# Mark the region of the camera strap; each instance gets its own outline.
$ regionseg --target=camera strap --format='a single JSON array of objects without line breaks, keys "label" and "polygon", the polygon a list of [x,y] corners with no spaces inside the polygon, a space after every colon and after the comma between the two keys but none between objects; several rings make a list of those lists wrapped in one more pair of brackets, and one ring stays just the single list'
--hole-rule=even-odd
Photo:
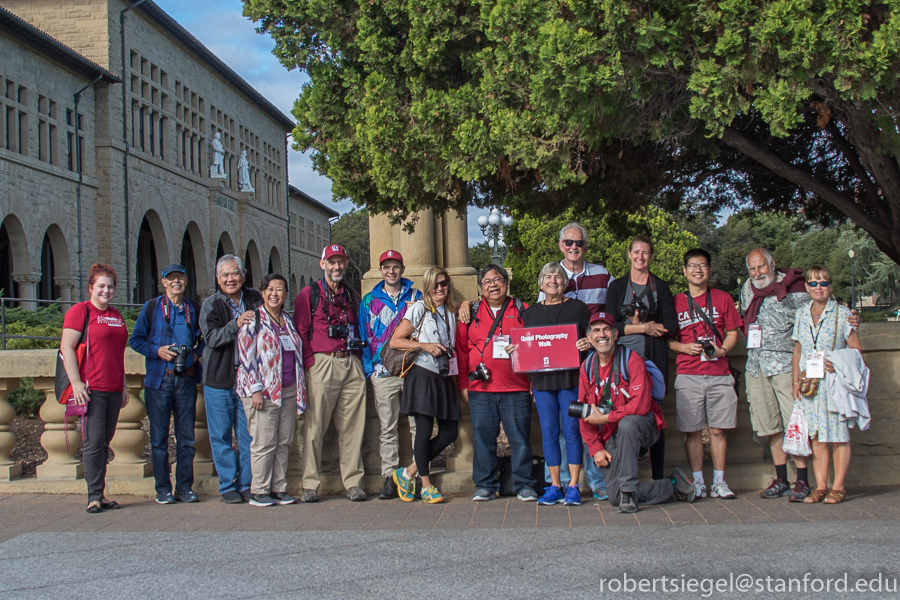
[{"label": "camera strap", "polygon": [[[492,324],[487,334],[484,345],[483,347],[479,349],[480,355],[483,363],[483,357],[485,351],[491,343],[494,334],[500,325],[505,312],[510,304],[511,297],[507,296],[507,297],[495,316]],[[490,308],[485,301],[486,310],[490,311]]]},{"label": "camera strap", "polygon": [[632,300],[639,302],[643,305],[643,301],[645,297],[647,298],[648,316],[656,313],[656,304],[654,294],[656,292],[656,288],[652,274],[648,276],[648,282],[644,288],[640,295],[636,294],[634,289],[632,280],[629,275],[629,284]]},{"label": "camera strap", "polygon": [[[450,328],[449,320],[447,316],[447,310],[445,305],[444,308],[443,321],[446,327],[448,343],[444,344],[449,350],[453,350],[453,341]],[[437,310],[433,308],[430,312],[434,321],[439,340],[441,339],[440,330],[440,321],[437,316]],[[424,314],[423,316],[423,322],[424,320]]]},{"label": "camera strap", "polygon": [[[610,373],[604,384],[599,404],[609,403],[614,405],[612,393],[613,388],[618,389],[620,381],[621,357],[624,352],[624,347],[617,347],[613,357]],[[594,353],[593,360],[593,374],[595,385],[599,387],[600,383],[599,366],[599,359],[596,353]]]},{"label": "camera strap", "polygon": [[[684,293],[687,296],[689,305],[689,311],[693,321],[695,317],[695,310],[698,313],[708,329],[713,333],[720,345],[723,343],[723,338],[710,318],[708,313],[702,310],[696,303],[690,293],[690,290]],[[709,289],[707,289],[706,296],[706,310],[712,313],[712,304],[711,293]]]}]

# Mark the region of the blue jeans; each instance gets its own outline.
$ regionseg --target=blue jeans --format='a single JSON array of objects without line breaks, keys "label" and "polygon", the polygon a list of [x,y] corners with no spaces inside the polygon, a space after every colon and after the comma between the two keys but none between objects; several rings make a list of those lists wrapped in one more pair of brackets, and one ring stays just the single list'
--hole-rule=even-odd
[{"label": "blue jeans", "polygon": [[[584,444],[584,469],[586,482],[591,490],[594,491],[600,488],[606,488],[606,483],[601,468],[595,465],[586,444]],[[560,478],[563,488],[567,486],[571,479],[567,464],[562,464],[560,471]],[[568,453],[564,435],[559,435],[559,443],[562,453]],[[549,472],[545,464],[545,480],[548,484],[551,482]]]},{"label": "blue jeans", "polygon": [[532,402],[528,392],[511,392],[499,393],[470,391],[468,395],[474,441],[473,480],[476,487],[497,493],[500,488],[498,477],[497,442],[501,422],[510,444],[511,456],[511,465],[515,490],[517,494],[523,487],[534,487],[535,482],[531,475],[533,466],[533,458],[530,439]]},{"label": "blue jeans", "polygon": [[568,415],[568,409],[569,403],[578,400],[578,387],[569,389],[541,391],[533,390],[535,405],[538,412],[542,435],[544,456],[547,466],[559,467],[563,459],[558,440],[562,432],[564,438],[567,458],[567,464],[581,464],[583,443],[580,433],[578,419]]},{"label": "blue jeans", "polygon": [[144,398],[150,426],[151,453],[156,493],[172,493],[168,449],[169,427],[170,420],[174,415],[174,428],[176,443],[176,491],[190,491],[194,482],[193,462],[195,454],[194,442],[195,438],[194,428],[196,417],[197,383],[193,377],[169,375],[164,375],[159,389],[145,388]]},{"label": "blue jeans", "polygon": [[[219,478],[219,493],[224,494],[231,491],[242,492],[251,488],[250,448],[251,438],[249,433],[247,419],[241,402],[233,389],[216,389],[204,385],[204,394],[208,428],[211,448],[215,465]],[[232,430],[236,433],[240,453],[235,453],[232,447]]]}]

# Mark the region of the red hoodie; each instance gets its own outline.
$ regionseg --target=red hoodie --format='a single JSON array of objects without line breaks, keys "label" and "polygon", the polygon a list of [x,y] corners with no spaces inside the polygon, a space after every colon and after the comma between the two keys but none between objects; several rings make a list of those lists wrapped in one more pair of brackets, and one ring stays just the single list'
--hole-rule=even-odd
[{"label": "red hoodie", "polygon": [[[512,359],[493,359],[493,344],[485,340],[494,320],[494,315],[483,298],[477,312],[468,326],[461,323],[457,331],[456,346],[458,350],[458,363],[459,367],[458,386],[460,390],[469,390],[479,392],[517,392],[531,390],[528,373],[519,374],[512,372]],[[510,335],[512,328],[524,326],[514,301],[510,302],[493,336]],[[472,382],[468,380],[468,374],[474,367],[483,361],[492,374],[486,384],[479,380]],[[523,303],[523,312],[529,306]]]}]

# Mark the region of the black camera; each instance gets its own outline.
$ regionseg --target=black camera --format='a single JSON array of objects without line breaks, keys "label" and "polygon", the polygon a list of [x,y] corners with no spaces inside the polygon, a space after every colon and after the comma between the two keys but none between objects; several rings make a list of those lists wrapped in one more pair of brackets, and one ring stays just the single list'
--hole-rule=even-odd
[{"label": "black camera", "polygon": [[442,353],[435,357],[434,358],[437,364],[438,370],[440,376],[445,377],[449,375],[449,362],[452,356],[449,350],[445,349]]},{"label": "black camera", "polygon": [[708,358],[712,358],[716,351],[716,347],[708,340],[703,339],[699,341],[702,347],[704,353]]},{"label": "black camera", "polygon": [[591,413],[593,408],[598,412],[605,415],[610,413],[613,408],[612,404],[608,402],[603,402],[595,406],[586,403],[576,402],[572,401],[568,407],[568,415],[575,418],[584,419],[588,417]]},{"label": "black camera", "polygon": [[477,365],[474,370],[468,373],[468,378],[470,382],[479,381],[486,383],[490,379],[491,375],[490,369],[482,362]]},{"label": "black camera", "polygon": [[176,355],[173,362],[173,371],[176,376],[184,376],[186,372],[186,360],[191,351],[191,348],[185,345],[171,345],[166,349]]},{"label": "black camera", "polygon": [[328,324],[328,338],[349,338],[349,326],[346,324]]},{"label": "black camera", "polygon": [[628,316],[632,315],[638,312],[645,312],[646,309],[642,302],[633,298],[630,304],[626,304],[622,306],[621,311],[623,315]]},{"label": "black camera", "polygon": [[349,339],[347,343],[348,349],[353,350],[360,350],[369,347],[368,341],[364,340],[356,339]]}]

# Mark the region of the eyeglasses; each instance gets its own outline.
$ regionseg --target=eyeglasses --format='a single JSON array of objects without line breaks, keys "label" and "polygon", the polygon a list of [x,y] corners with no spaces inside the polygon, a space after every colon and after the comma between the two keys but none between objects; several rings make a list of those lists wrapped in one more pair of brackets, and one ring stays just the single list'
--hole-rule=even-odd
[{"label": "eyeglasses", "polygon": [[436,288],[445,288],[449,287],[449,280],[441,280],[441,281],[435,283]]},{"label": "eyeglasses", "polygon": [[687,269],[691,271],[696,270],[701,270],[705,271],[709,269],[711,265],[704,263],[690,263],[686,265]]},{"label": "eyeglasses", "polygon": [[481,281],[481,285],[486,287],[491,284],[500,285],[506,280],[502,277],[499,276],[491,279],[486,279]]},{"label": "eyeglasses", "polygon": [[383,271],[398,271],[402,269],[402,265],[383,265],[379,267]]},{"label": "eyeglasses", "polygon": [[586,245],[584,240],[579,240],[565,239],[562,240],[566,247],[570,247],[574,244],[577,248],[582,248]]},{"label": "eyeglasses", "polygon": [[810,282],[806,282],[809,287],[815,288],[820,286],[823,287],[828,287],[832,285],[832,282],[826,281],[808,281]]},{"label": "eyeglasses", "polygon": [[170,281],[179,280],[186,280],[187,278],[185,274],[181,273],[173,273],[168,275],[164,278]]}]

